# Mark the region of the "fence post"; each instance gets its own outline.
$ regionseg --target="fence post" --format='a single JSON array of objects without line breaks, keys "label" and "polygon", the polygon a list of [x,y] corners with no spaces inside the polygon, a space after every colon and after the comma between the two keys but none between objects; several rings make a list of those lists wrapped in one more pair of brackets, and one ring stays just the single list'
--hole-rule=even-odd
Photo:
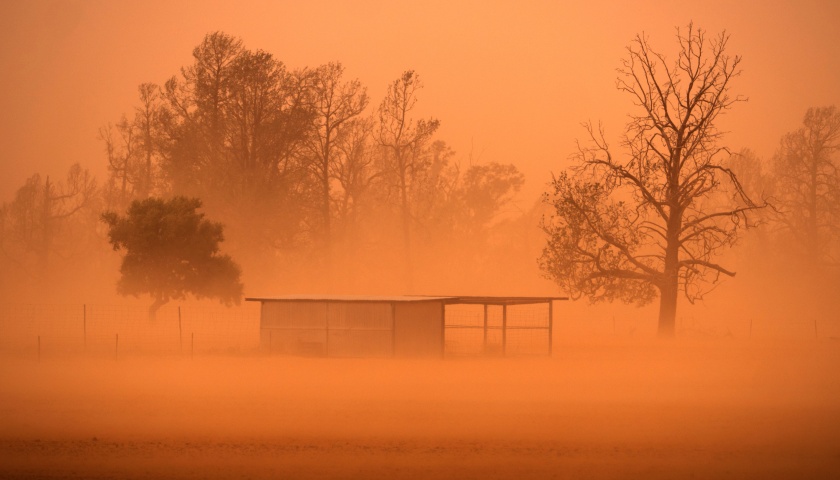
[{"label": "fence post", "polygon": [[751,338],[753,327],[753,319],[751,316],[750,320],[749,329],[749,338]]},{"label": "fence post", "polygon": [[814,325],[815,339],[817,339],[819,338],[818,334],[817,323],[817,319],[815,315],[813,322],[814,322]]},{"label": "fence post", "polygon": [[37,359],[40,364],[41,358],[41,337],[39,334],[37,337],[38,342],[37,343]]},{"label": "fence post", "polygon": [[195,358],[194,357],[194,332],[191,332],[191,359]]},{"label": "fence post", "polygon": [[115,361],[119,360],[118,359],[118,354],[119,340],[119,336],[117,332],[115,335]]},{"label": "fence post", "polygon": [[179,348],[181,355],[183,354],[182,335],[182,322],[181,311],[181,307],[179,304],[178,309],[178,313],[179,335]]},{"label": "fence post", "polygon": [[503,304],[502,307],[502,348],[502,352],[503,356],[506,356],[507,348],[507,304]]},{"label": "fence post", "polygon": [[83,304],[83,351],[86,352],[86,304]]}]

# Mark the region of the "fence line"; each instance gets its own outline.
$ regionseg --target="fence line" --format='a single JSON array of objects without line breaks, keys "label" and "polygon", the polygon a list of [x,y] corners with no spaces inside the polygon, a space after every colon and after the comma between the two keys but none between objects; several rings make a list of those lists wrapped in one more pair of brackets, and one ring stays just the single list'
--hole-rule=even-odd
[{"label": "fence line", "polygon": [[[118,358],[134,355],[189,355],[213,353],[240,354],[260,353],[270,347],[260,346],[259,305],[247,303],[237,307],[190,305],[164,305],[158,312],[154,321],[149,321],[147,308],[139,305],[67,304],[0,304],[0,354],[24,355],[34,359],[80,354]],[[504,343],[509,353],[543,354],[548,347],[547,313],[542,306],[508,307],[507,332],[503,339],[501,307],[489,307],[486,318],[480,306],[448,306],[446,312],[446,352],[456,354],[491,354]],[[840,319],[831,316],[792,318],[760,318],[753,316],[708,319],[677,317],[676,336],[687,338],[781,339],[810,340],[840,339]],[[649,338],[656,335],[656,319],[634,320],[617,316],[597,317],[565,316],[561,309],[555,309],[553,338],[559,341],[585,337]],[[271,348],[282,349],[282,338],[273,338]]]},{"label": "fence line", "polygon": [[44,357],[73,354],[106,355],[121,359],[123,355],[146,354],[185,355],[184,342],[190,341],[190,353],[249,353],[259,350],[259,305],[247,304],[234,308],[193,305],[165,305],[158,311],[155,320],[149,320],[147,307],[134,305],[64,304],[0,304],[0,353],[9,354],[38,355]]}]

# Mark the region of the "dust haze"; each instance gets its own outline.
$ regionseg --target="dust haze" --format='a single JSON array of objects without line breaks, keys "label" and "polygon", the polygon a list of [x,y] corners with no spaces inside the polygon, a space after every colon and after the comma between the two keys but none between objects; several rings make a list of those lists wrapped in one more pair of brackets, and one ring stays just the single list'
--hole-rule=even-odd
[{"label": "dust haze", "polygon": [[[838,7],[832,2],[749,4],[671,2],[667,4],[460,2],[353,2],[139,3],[35,1],[2,4],[0,131],[0,475],[11,478],[191,478],[209,476],[261,478],[617,478],[830,478],[840,470],[840,268],[840,64],[836,57]],[[460,321],[480,322],[480,308],[463,318],[447,305],[442,360],[281,355],[261,343],[261,307],[243,298],[291,295],[569,297],[552,303],[551,355],[501,355]],[[517,334],[544,352],[544,339],[526,328]],[[524,316],[544,319],[544,310],[525,310]]]}]

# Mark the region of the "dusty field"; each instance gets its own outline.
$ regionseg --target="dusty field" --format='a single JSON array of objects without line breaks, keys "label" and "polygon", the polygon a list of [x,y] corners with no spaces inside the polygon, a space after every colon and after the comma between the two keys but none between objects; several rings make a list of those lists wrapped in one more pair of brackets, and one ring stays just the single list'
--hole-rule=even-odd
[{"label": "dusty field", "polygon": [[32,359],[8,358],[0,360],[0,478],[694,478],[839,478],[840,466],[840,342],[825,340],[786,345],[718,340],[709,342],[560,344],[553,359],[405,361],[232,357],[160,358],[50,358],[38,363]]}]

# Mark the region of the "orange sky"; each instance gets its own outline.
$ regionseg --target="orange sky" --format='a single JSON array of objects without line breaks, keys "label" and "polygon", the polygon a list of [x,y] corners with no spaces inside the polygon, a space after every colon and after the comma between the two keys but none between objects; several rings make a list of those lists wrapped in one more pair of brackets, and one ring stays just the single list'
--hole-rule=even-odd
[{"label": "orange sky", "polygon": [[764,157],[771,156],[782,134],[796,128],[808,106],[840,104],[840,2],[765,1],[567,2],[290,1],[286,2],[72,1],[26,2],[5,0],[0,5],[0,199],[9,200],[25,178],[34,173],[63,174],[74,161],[93,169],[104,180],[104,152],[96,138],[98,128],[133,108],[138,83],[150,81],[161,83],[191,61],[191,51],[209,31],[220,30],[242,38],[248,48],[269,50],[293,69],[338,60],[345,64],[348,76],[357,77],[368,87],[375,107],[389,82],[406,69],[417,69],[426,84],[418,107],[423,115],[434,115],[443,122],[439,137],[449,142],[465,163],[471,148],[481,161],[514,162],[528,177],[520,207],[527,207],[544,187],[550,173],[563,167],[581,132],[580,121],[603,119],[610,135],[620,133],[630,102],[614,89],[615,71],[629,41],[639,31],[649,32],[655,46],[666,52],[673,48],[674,27],[692,21],[713,33],[726,28],[732,35],[729,51],[743,56],[743,75],[733,87],[751,99],[724,119],[731,148],[751,147]]}]

